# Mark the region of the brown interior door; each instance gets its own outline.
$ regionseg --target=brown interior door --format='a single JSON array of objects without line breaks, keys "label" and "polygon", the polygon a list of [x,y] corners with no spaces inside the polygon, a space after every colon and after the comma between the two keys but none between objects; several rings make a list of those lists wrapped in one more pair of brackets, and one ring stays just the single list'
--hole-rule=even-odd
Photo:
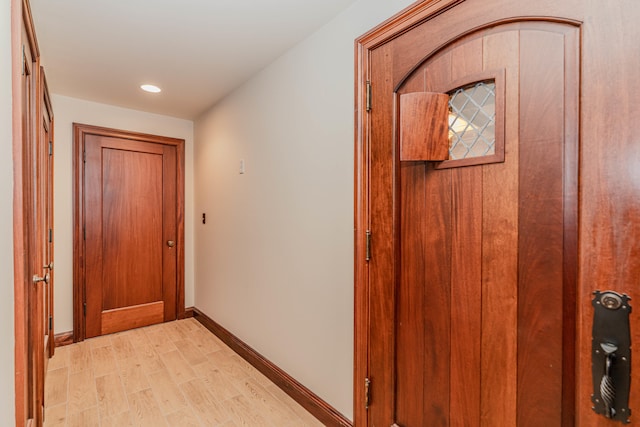
[{"label": "brown interior door", "polygon": [[151,142],[123,137],[86,133],[82,139],[85,162],[83,166],[83,208],[84,228],[83,232],[86,317],[86,338],[175,319],[178,315],[178,266],[181,240],[178,214],[182,211],[178,190],[179,163],[176,145]]},{"label": "brown interior door", "polygon": [[53,355],[54,349],[53,326],[53,270],[54,266],[53,255],[53,113],[43,67],[40,67],[40,104],[42,121],[41,125],[40,142],[41,174],[42,179],[41,186],[42,198],[43,234],[42,238],[43,250],[43,269],[47,279],[42,286],[42,310],[44,339],[43,356],[45,373],[47,372],[48,360]]},{"label": "brown interior door", "polygon": [[[420,2],[359,40],[356,223],[356,307],[355,424],[399,427],[451,425],[477,426],[607,426],[616,424],[592,410],[592,299],[594,290],[612,290],[634,296],[640,267],[634,252],[640,237],[638,198],[637,140],[628,125],[638,117],[629,107],[640,93],[636,61],[627,52],[640,10],[636,2],[617,2],[486,0]],[[431,126],[438,108],[430,103],[436,93],[450,96],[449,159],[441,162]],[[632,341],[640,338],[637,330],[638,314],[631,313]],[[494,92],[490,101],[472,94],[474,90]],[[470,93],[468,104],[453,102],[454,97]],[[640,400],[631,392],[629,406],[633,412]],[[640,378],[632,366],[632,383]]]},{"label": "brown interior door", "polygon": [[[471,425],[528,425],[560,421],[563,411],[563,380],[573,381],[572,363],[564,367],[564,355],[573,360],[573,348],[562,343],[573,340],[573,332],[562,327],[565,309],[573,316],[576,246],[564,242],[575,242],[577,141],[576,120],[578,76],[577,64],[566,60],[565,51],[575,53],[578,48],[577,28],[560,24],[521,23],[506,25],[475,33],[444,49],[420,65],[399,87],[398,96],[424,91],[449,93],[451,109],[450,161],[438,162],[413,161],[400,163],[399,272],[396,309],[395,396],[395,422],[402,426]],[[398,112],[423,122],[429,119],[412,113],[410,105]]]},{"label": "brown interior door", "polygon": [[29,24],[25,22],[22,34],[23,44],[22,107],[22,131],[23,139],[22,154],[22,196],[23,205],[22,232],[23,252],[19,255],[24,257],[25,282],[23,291],[24,313],[25,336],[17,333],[18,339],[26,338],[26,342],[18,343],[24,350],[25,365],[20,366],[17,362],[16,372],[18,393],[25,392],[17,401],[24,402],[25,407],[17,407],[17,411],[33,421],[37,425],[43,421],[44,413],[44,383],[45,359],[44,355],[45,317],[44,299],[48,278],[43,268],[46,248],[45,243],[45,223],[46,201],[45,188],[46,182],[43,176],[45,164],[43,141],[39,125],[40,99],[39,83],[40,75],[38,61],[34,53],[34,48],[26,28]]}]

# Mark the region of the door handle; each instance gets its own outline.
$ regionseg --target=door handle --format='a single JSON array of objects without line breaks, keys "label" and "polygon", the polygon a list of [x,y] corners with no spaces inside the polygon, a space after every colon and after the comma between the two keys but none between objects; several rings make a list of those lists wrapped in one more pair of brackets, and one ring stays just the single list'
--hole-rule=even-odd
[{"label": "door handle", "polygon": [[43,266],[44,269],[53,270],[53,266],[54,266],[53,262],[52,262],[48,263],[49,264]]},{"label": "door handle", "polygon": [[41,277],[37,275],[33,275],[32,282],[35,284],[42,282],[43,282],[46,284],[50,283],[49,282],[49,273],[47,273],[42,277]]},{"label": "door handle", "polygon": [[628,407],[630,380],[631,352],[629,317],[631,310],[629,303],[630,297],[611,291],[595,291],[592,303],[594,310],[592,337],[592,369],[593,393],[591,397],[593,405],[592,409],[597,413],[603,415],[607,418],[625,423],[630,423],[631,411]]},{"label": "door handle", "polygon": [[168,240],[167,242],[167,246],[170,247],[170,248],[175,246],[175,242],[172,240]]}]

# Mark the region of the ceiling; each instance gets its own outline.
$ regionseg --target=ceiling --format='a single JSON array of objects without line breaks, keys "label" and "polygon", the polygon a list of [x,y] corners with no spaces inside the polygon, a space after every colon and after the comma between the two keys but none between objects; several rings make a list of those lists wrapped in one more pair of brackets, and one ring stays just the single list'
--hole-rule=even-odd
[{"label": "ceiling", "polygon": [[[57,94],[187,119],[193,119],[294,45],[305,38],[356,0],[30,0],[39,45],[50,91]],[[144,83],[155,84],[163,89],[159,94],[146,93],[139,88]]]}]

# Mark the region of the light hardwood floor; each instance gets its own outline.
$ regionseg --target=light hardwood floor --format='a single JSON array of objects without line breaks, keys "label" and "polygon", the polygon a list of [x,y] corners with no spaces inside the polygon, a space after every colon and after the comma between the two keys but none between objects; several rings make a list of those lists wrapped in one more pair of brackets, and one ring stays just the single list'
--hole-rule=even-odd
[{"label": "light hardwood floor", "polygon": [[46,381],[45,427],[142,426],[157,427],[218,426],[229,427],[252,426],[292,427],[322,426],[322,424],[194,319],[185,319],[91,339],[57,349],[54,357],[50,360]]}]

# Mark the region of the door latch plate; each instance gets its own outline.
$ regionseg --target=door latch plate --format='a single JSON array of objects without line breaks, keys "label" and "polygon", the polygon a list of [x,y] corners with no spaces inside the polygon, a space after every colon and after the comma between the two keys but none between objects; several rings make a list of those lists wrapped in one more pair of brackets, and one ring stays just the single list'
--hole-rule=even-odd
[{"label": "door latch plate", "polygon": [[611,291],[595,291],[592,303],[594,310],[592,337],[592,367],[593,393],[591,397],[594,411],[610,419],[619,421],[626,424],[630,422],[631,411],[628,406],[630,384],[631,346],[629,316],[631,309],[628,296]]}]

